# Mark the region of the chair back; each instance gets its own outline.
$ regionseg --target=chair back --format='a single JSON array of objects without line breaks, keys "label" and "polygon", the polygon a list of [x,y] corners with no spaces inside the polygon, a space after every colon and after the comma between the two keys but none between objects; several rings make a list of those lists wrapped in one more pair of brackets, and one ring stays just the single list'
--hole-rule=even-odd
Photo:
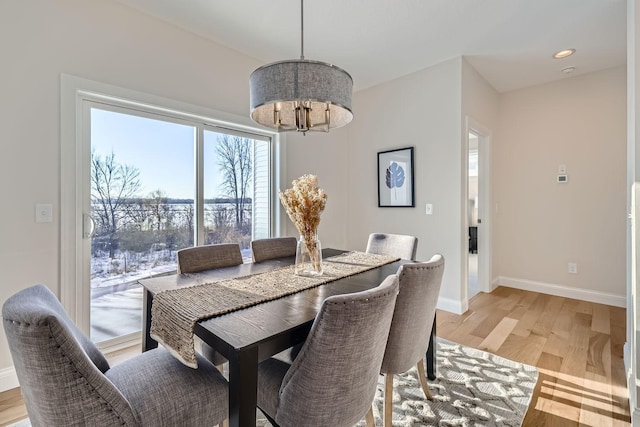
[{"label": "chair back", "polygon": [[100,425],[138,425],[129,403],[120,392],[103,374],[109,369],[109,364],[102,353],[73,323],[56,297],[46,286],[38,285],[23,290],[7,299],[2,308],[3,324],[24,400],[32,425],[37,426]]},{"label": "chair back", "polygon": [[415,366],[418,361],[425,357],[428,346],[435,314],[445,263],[441,254],[435,254],[429,262],[402,265],[398,271],[399,285],[399,294],[396,301],[394,313],[381,370],[382,374],[397,374],[405,372]]},{"label": "chair back", "polygon": [[275,419],[279,425],[330,426],[353,426],[368,412],[374,397],[398,289],[397,275],[390,275],[376,288],[356,293],[331,296],[324,301],[303,347],[284,377],[280,390],[279,403]]},{"label": "chair back", "polygon": [[372,233],[369,237],[366,250],[367,253],[371,253],[394,256],[409,260],[415,260],[417,251],[418,238],[414,236],[382,233]]},{"label": "chair back", "polygon": [[282,237],[278,238],[272,238],[253,240],[251,243],[252,258],[254,263],[272,259],[292,256],[296,256],[297,239],[294,237]]},{"label": "chair back", "polygon": [[227,267],[238,265],[243,263],[242,255],[238,244],[215,244],[213,245],[199,246],[182,249],[177,252],[178,266],[178,273],[192,273],[211,269]]}]

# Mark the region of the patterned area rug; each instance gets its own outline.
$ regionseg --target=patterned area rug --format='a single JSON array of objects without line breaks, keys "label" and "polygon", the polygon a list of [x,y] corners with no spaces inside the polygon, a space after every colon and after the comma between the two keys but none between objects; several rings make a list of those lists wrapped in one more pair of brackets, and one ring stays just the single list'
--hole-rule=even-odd
[{"label": "patterned area rug", "polygon": [[[517,427],[521,425],[531,399],[538,376],[538,371],[535,367],[512,361],[492,354],[438,338],[437,343],[437,380],[428,382],[434,399],[431,403],[424,397],[415,368],[404,374],[395,377],[393,400],[394,404],[393,427],[446,426],[501,426]],[[374,413],[376,427],[382,426],[384,384],[381,376],[375,398]],[[258,410],[257,427],[267,427],[271,425]],[[30,427],[28,420],[24,420],[11,427]],[[361,421],[357,426],[365,426],[365,422]]]},{"label": "patterned area rug", "polygon": [[[517,427],[521,426],[533,393],[538,377],[538,371],[535,367],[516,362],[479,350],[438,338],[437,343],[437,379],[429,382],[434,401],[428,401],[423,394],[415,368],[404,374],[394,376],[393,414],[393,427],[434,426],[501,426]],[[377,427],[382,427],[384,383],[381,375],[374,402],[374,419]],[[259,412],[257,425],[261,427],[272,426]],[[364,427],[366,424],[363,419],[357,426]]]},{"label": "patterned area rug", "polygon": [[[437,379],[429,382],[434,401],[427,401],[420,386],[416,368],[402,375],[398,375],[394,378],[393,415],[393,427],[428,426],[521,426],[533,393],[538,377],[538,371],[535,367],[516,362],[482,351],[444,340],[439,338],[437,344]],[[384,388],[381,377],[375,397],[374,412],[376,426],[382,426]],[[366,426],[363,420],[358,426]]]}]

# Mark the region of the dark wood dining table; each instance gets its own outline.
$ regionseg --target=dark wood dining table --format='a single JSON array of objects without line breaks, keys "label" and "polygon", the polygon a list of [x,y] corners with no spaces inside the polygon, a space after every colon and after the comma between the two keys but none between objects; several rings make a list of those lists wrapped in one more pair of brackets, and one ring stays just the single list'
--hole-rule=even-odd
[{"label": "dark wood dining table", "polygon": [[[396,273],[400,265],[414,261],[401,260],[331,282],[287,296],[198,322],[194,330],[194,334],[229,360],[229,422],[231,427],[256,427],[257,387],[258,363],[286,349],[304,341],[320,308],[322,301],[329,296],[360,291],[378,286],[387,276]],[[143,352],[157,347],[158,343],[150,337],[151,309],[154,295],[163,291],[261,273],[294,264],[294,257],[288,257],[265,261],[260,263],[249,263],[186,275],[172,275],[138,280],[145,290],[143,301]],[[429,348],[426,355],[427,375],[431,380],[435,379],[435,354],[434,347],[435,325],[434,321]],[[323,249],[323,258],[338,255],[346,251],[333,249]]]}]

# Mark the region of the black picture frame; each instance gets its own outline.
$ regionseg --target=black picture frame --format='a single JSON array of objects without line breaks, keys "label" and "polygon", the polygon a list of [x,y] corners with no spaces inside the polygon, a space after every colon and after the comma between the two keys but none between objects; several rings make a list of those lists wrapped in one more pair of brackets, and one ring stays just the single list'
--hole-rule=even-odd
[{"label": "black picture frame", "polygon": [[378,207],[415,207],[414,192],[414,147],[403,148],[379,152],[377,157],[378,169]]}]

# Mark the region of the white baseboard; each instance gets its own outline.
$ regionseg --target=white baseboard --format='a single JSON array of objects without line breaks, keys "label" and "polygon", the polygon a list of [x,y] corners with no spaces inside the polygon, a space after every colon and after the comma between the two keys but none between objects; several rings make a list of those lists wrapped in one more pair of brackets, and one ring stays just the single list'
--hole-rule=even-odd
[{"label": "white baseboard", "polygon": [[18,379],[15,370],[13,366],[8,368],[0,369],[0,393],[15,388],[19,387]]},{"label": "white baseboard", "polygon": [[438,297],[437,308],[438,309],[454,313],[455,314],[461,314],[467,310],[463,310],[462,302],[458,300],[442,297]]},{"label": "white baseboard", "polygon": [[495,280],[499,285],[508,287],[558,296],[619,307],[626,308],[626,295],[619,295],[596,291],[572,288],[560,285],[528,280],[500,276]]}]

